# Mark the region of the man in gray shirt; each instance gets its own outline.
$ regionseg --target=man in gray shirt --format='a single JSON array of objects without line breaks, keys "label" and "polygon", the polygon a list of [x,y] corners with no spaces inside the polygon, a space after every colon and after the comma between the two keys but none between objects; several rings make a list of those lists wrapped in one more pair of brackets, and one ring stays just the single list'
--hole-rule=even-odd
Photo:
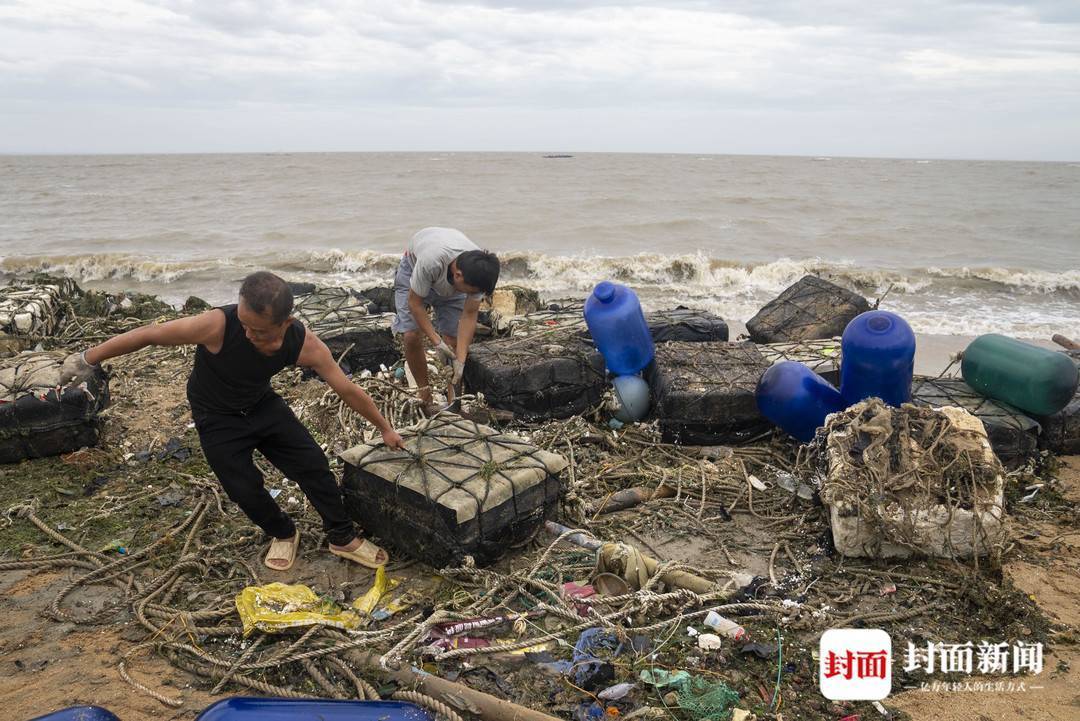
[{"label": "man in gray shirt", "polygon": [[[427,411],[432,411],[432,391],[429,385],[423,338],[427,337],[454,370],[448,400],[453,400],[453,389],[461,380],[468,351],[476,329],[478,311],[483,298],[493,292],[500,272],[499,260],[494,254],[480,249],[458,229],[430,227],[421,230],[412,237],[395,276],[396,317],[392,325],[394,332],[403,334],[404,351],[407,364],[419,388],[419,395]],[[435,310],[434,324],[428,316],[427,307]]]}]

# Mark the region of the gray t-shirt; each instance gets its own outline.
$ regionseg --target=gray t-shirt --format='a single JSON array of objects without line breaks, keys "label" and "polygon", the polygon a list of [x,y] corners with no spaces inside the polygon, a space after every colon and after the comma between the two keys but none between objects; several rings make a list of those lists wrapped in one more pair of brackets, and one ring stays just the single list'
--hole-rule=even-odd
[{"label": "gray t-shirt", "polygon": [[[447,278],[448,269],[451,263],[464,252],[480,249],[459,230],[439,227],[428,227],[417,232],[410,240],[407,251],[413,266],[410,284],[410,289],[423,299],[432,291],[443,297],[451,297],[459,293]],[[469,296],[478,300],[484,297],[483,292]]]}]

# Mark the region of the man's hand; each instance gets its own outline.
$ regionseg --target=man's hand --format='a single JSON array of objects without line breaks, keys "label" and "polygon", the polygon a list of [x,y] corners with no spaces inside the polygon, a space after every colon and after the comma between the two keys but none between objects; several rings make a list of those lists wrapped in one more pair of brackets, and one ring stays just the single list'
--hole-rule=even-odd
[{"label": "man's hand", "polygon": [[60,385],[65,386],[70,383],[79,384],[89,381],[95,374],[99,366],[89,364],[85,359],[83,352],[70,354],[64,361],[61,369],[60,378]]},{"label": "man's hand", "polygon": [[445,340],[440,340],[436,348],[445,363],[450,364],[454,362],[456,358],[456,355],[453,349],[447,344]]},{"label": "man's hand", "polygon": [[461,383],[465,366],[465,362],[460,360],[455,359],[453,362],[453,374],[451,384],[456,387]]},{"label": "man's hand", "polygon": [[390,448],[395,449],[405,449],[403,438],[392,427],[382,433],[383,443]]}]

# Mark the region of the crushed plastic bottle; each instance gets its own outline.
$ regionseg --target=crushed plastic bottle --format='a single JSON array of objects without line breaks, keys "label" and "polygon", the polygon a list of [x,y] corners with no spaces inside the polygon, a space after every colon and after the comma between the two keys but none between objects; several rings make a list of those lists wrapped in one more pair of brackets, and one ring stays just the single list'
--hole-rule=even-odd
[{"label": "crushed plastic bottle", "polygon": [[706,616],[704,620],[705,625],[715,630],[719,635],[726,636],[737,641],[745,638],[747,634],[745,628],[733,621],[722,616],[714,611],[710,611]]}]

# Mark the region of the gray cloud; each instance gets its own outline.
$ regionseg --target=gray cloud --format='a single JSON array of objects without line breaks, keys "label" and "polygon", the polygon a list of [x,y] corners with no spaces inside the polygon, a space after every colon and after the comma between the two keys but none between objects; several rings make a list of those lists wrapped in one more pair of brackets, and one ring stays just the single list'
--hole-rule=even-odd
[{"label": "gray cloud", "polygon": [[[340,119],[369,113],[383,133],[382,118],[416,114],[445,118],[444,130],[388,124],[400,147],[483,140],[502,143],[491,148],[544,147],[550,137],[596,143],[594,131],[574,124],[577,116],[626,124],[625,149],[658,150],[694,142],[717,151],[707,125],[737,128],[741,146],[768,151],[803,137],[802,153],[844,153],[841,130],[862,121],[890,128],[879,154],[895,154],[932,143],[925,127],[958,139],[997,137],[979,155],[1031,155],[1052,136],[1067,158],[1080,154],[1080,141],[1063,120],[1080,113],[1080,4],[1047,0],[1031,3],[910,0],[886,4],[831,0],[820,2],[609,2],[560,0],[507,2],[292,0],[115,0],[106,6],[86,0],[71,0],[62,7],[28,2],[0,2],[0,151],[48,150],[88,141],[78,116],[107,117],[113,108],[161,126],[161,150],[197,150],[211,142],[205,134],[173,135],[162,126],[169,111],[200,128],[208,113],[276,128],[269,136],[295,143],[322,124],[338,127]],[[694,136],[677,138],[648,131],[641,119],[661,114],[668,123],[701,123]],[[473,135],[464,116],[480,126],[495,116],[516,119],[517,132]],[[63,139],[36,135],[31,118],[44,119],[69,129]],[[353,133],[335,137],[318,131],[320,141],[360,149]],[[521,121],[523,113],[552,122],[544,131]],[[239,145],[263,136],[254,129],[231,139]],[[778,129],[750,143],[753,126]],[[1027,136],[1044,112],[1039,140]],[[123,141],[110,136],[104,147],[122,149]],[[291,117],[294,131],[270,118]],[[253,108],[265,116],[253,122]]]}]

